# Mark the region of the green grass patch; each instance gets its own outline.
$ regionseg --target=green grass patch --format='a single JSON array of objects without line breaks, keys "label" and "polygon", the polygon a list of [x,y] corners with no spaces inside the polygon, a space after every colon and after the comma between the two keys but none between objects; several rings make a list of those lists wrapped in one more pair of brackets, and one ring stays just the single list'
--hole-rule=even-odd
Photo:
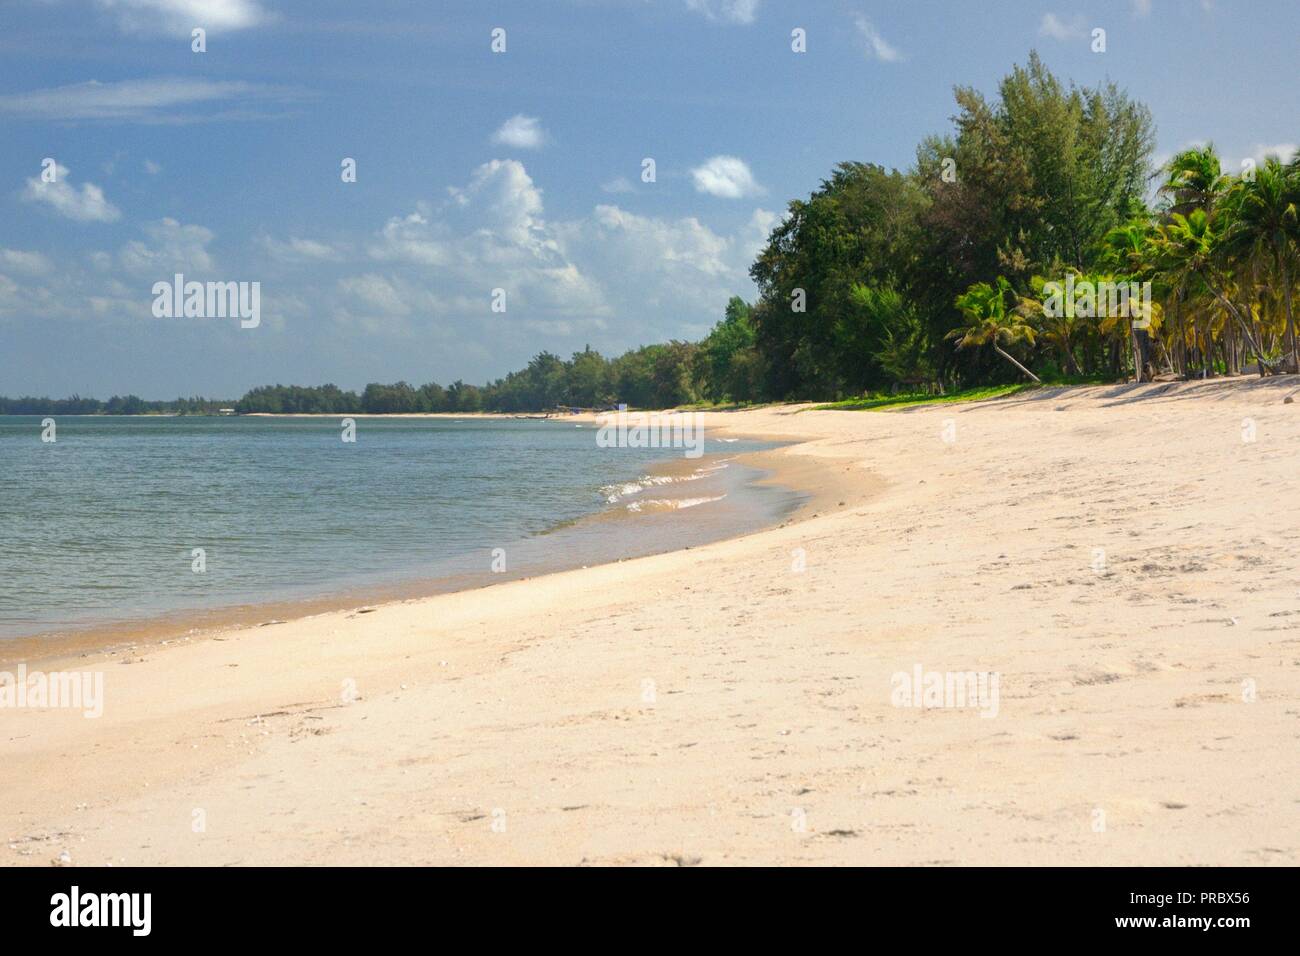
[{"label": "green grass patch", "polygon": [[1006,397],[1038,387],[1030,382],[1006,385],[982,387],[961,390],[942,395],[932,395],[924,393],[905,393],[893,395],[878,394],[864,396],[815,406],[810,410],[872,410],[921,405],[942,404],[975,401]]}]

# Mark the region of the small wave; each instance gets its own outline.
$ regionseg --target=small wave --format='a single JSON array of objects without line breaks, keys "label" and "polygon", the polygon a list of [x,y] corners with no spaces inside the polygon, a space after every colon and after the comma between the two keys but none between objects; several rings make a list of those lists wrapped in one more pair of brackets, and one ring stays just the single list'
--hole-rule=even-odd
[{"label": "small wave", "polygon": [[645,475],[637,481],[614,485],[603,486],[600,491],[608,504],[616,504],[623,498],[634,496],[648,488],[663,485],[697,480],[708,477],[728,467],[727,459],[710,466],[698,468],[689,475]]},{"label": "small wave", "polygon": [[631,502],[626,505],[628,511],[634,513],[643,513],[647,511],[672,511],[685,509],[721,500],[727,496],[725,494],[719,496],[675,499],[648,499],[641,501]]}]

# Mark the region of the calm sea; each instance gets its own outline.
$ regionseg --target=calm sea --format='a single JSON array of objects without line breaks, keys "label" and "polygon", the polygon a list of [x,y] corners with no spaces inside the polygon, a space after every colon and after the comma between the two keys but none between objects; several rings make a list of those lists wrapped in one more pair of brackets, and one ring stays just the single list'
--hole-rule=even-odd
[{"label": "calm sea", "polygon": [[679,450],[598,448],[595,427],[557,420],[356,419],[356,443],[342,442],[339,418],[56,417],[56,441],[43,443],[41,417],[0,415],[0,637],[30,635],[268,602],[339,598],[401,587],[413,593],[495,583],[506,578],[658,552],[750,531],[778,520],[798,503],[793,492],[752,482],[760,475],[733,457],[769,445],[707,437],[704,458],[685,460]]}]

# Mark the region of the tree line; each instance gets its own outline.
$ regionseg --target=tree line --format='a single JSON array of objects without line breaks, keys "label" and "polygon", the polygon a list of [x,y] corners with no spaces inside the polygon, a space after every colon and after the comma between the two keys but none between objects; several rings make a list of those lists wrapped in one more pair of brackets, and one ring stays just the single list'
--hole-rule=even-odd
[{"label": "tree line", "polygon": [[197,396],[188,398],[181,397],[173,400],[145,400],[135,395],[113,396],[106,401],[74,395],[63,399],[26,396],[15,398],[0,397],[0,415],[93,415],[97,414],[118,415],[169,414],[214,415],[224,408],[234,408],[234,400],[209,399]]}]

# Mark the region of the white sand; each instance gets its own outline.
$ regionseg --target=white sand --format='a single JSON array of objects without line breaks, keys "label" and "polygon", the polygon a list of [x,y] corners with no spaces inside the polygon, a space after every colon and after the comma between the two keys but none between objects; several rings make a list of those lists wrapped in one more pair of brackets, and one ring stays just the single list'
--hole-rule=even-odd
[{"label": "white sand", "polygon": [[[1275,379],[1169,386],[1079,388],[993,402],[881,412],[805,412],[789,407],[710,416],[709,426],[807,439],[779,453],[788,482],[818,489],[817,517],[708,547],[469,592],[226,632],[216,638],[28,665],[103,670],[108,700],[98,721],[64,710],[0,711],[0,860],[46,866],[65,849],[76,864],[814,863],[1297,864],[1300,854],[1300,498],[1296,494],[1300,406],[1281,403],[1300,381]],[[924,670],[998,672],[998,716],[968,708],[916,709],[891,705],[891,674]],[[792,572],[794,549],[805,549],[806,571]],[[1255,441],[1242,441],[1245,418],[1254,420]],[[954,443],[941,440],[946,419],[956,426]],[[349,680],[362,699],[340,702]]]}]

